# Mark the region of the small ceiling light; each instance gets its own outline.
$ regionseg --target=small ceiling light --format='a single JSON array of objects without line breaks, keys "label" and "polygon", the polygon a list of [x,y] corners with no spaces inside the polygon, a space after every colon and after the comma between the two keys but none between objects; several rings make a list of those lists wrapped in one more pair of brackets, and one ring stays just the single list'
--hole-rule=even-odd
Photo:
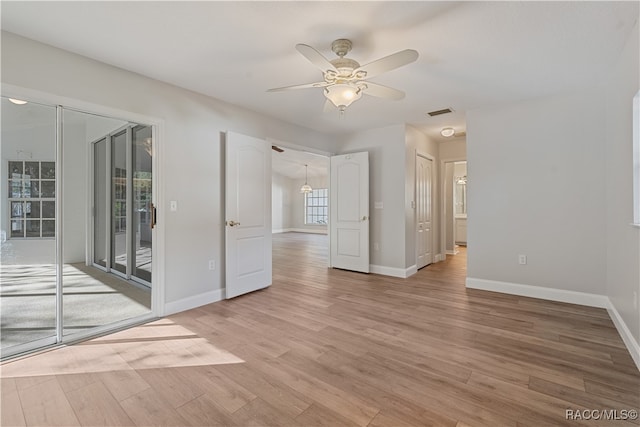
[{"label": "small ceiling light", "polygon": [[18,105],[22,105],[27,104],[27,101],[12,98],[8,98],[10,99],[8,100],[14,104]]},{"label": "small ceiling light", "polygon": [[308,173],[308,166],[309,165],[305,164],[305,183],[300,189],[300,193],[309,193],[313,191],[312,187],[307,183]]},{"label": "small ceiling light", "polygon": [[440,133],[444,137],[450,137],[454,136],[455,132],[455,130],[454,129],[450,127],[445,127],[447,128],[443,128]]}]

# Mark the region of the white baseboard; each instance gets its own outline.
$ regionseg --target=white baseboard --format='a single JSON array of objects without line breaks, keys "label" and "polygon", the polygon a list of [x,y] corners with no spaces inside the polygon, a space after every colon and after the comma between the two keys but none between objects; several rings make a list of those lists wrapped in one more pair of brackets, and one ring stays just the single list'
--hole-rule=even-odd
[{"label": "white baseboard", "polygon": [[285,229],[272,229],[272,234],[284,233],[291,232],[305,233],[318,234],[328,234],[328,231],[326,229],[298,228],[287,228]]},{"label": "white baseboard", "polygon": [[318,229],[308,228],[290,228],[292,229],[288,229],[288,231],[302,233],[323,234],[328,234],[328,230],[326,228],[322,229],[322,228]]},{"label": "white baseboard", "polygon": [[395,268],[384,266],[374,265],[370,265],[370,272],[372,273],[401,278],[405,278],[409,277],[417,272],[416,264],[405,269],[399,268]]},{"label": "white baseboard", "polygon": [[446,254],[449,255],[456,255],[460,252],[456,250],[446,250]]},{"label": "white baseboard", "polygon": [[166,316],[183,311],[198,307],[204,305],[220,301],[224,298],[224,289],[219,289],[217,290],[211,291],[186,298],[176,301],[166,303],[164,307],[164,315]]},{"label": "white baseboard", "polygon": [[640,371],[640,344],[636,340],[629,329],[617,310],[610,300],[608,300],[609,304],[607,310],[615,326],[623,340],[637,367]]},{"label": "white baseboard", "polygon": [[434,263],[435,262],[445,261],[446,259],[446,254],[436,254],[434,259]]},{"label": "white baseboard", "polygon": [[468,277],[466,280],[466,287],[468,288],[484,290],[529,297],[601,308],[606,309],[623,341],[639,370],[640,370],[640,345],[636,340],[620,315],[607,296],[602,295],[527,285],[473,278]]},{"label": "white baseboard", "polygon": [[466,287],[471,288],[536,298],[548,300],[602,308],[606,308],[610,305],[607,297],[603,295],[594,294],[528,285],[474,278],[468,277],[466,280]]}]

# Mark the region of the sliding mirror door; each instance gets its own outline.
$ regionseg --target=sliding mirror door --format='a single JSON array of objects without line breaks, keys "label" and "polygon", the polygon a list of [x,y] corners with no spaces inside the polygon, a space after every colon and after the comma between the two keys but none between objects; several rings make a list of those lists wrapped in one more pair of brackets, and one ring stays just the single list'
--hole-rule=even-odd
[{"label": "sliding mirror door", "polygon": [[48,106],[30,102],[20,103],[2,97],[2,137],[0,171],[1,179],[0,228],[0,353],[3,358],[53,344],[81,339],[152,318],[152,255],[154,226],[152,171],[153,127],[55,106]]},{"label": "sliding mirror door", "polygon": [[1,158],[0,227],[0,342],[2,356],[56,343],[56,305],[57,301],[56,268],[56,206],[57,200],[56,187],[58,179],[56,157],[56,107],[43,105],[2,97]]}]

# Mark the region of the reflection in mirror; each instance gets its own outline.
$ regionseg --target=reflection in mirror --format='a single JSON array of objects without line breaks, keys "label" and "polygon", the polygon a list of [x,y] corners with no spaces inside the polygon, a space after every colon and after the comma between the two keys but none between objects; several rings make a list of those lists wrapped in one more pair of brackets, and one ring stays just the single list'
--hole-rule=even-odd
[{"label": "reflection in mirror", "polygon": [[75,111],[63,110],[63,169],[64,250],[63,300],[64,336],[85,333],[98,326],[103,326],[151,314],[151,293],[149,288],[132,282],[130,261],[131,255],[128,249],[127,241],[132,235],[128,224],[133,213],[129,212],[130,199],[132,127],[139,126],[126,121]]},{"label": "reflection in mirror", "polygon": [[466,161],[462,162],[454,162],[454,214],[458,217],[465,217],[467,213],[466,192],[467,194],[467,166]]},{"label": "reflection in mirror", "polygon": [[54,343],[56,339],[56,292],[55,188],[56,182],[55,166],[56,154],[56,107],[29,102],[18,105],[2,96],[1,135],[2,145],[0,166],[2,181],[0,199],[0,238],[1,242],[0,259],[0,325],[0,352],[4,356]]}]

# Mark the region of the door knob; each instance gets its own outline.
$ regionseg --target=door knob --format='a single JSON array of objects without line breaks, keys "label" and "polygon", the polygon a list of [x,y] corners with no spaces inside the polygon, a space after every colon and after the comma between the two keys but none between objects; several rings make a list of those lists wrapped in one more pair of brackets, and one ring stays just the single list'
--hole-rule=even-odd
[{"label": "door knob", "polygon": [[362,221],[365,221],[369,218],[367,216],[363,216],[362,219]]},{"label": "door knob", "polygon": [[241,224],[238,222],[232,221],[228,221],[227,224],[231,227],[235,226],[239,226]]}]

